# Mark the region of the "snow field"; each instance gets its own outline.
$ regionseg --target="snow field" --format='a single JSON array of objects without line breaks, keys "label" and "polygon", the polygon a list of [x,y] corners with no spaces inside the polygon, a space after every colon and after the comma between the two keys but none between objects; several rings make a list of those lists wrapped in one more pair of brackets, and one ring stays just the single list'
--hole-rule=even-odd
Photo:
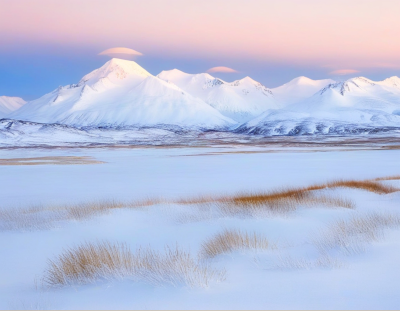
[{"label": "snow field", "polygon": [[[371,151],[268,154],[245,154],[181,157],[182,154],[196,154],[215,150],[168,149],[157,152],[153,150],[121,151],[92,150],[83,152],[107,163],[96,165],[62,166],[6,166],[8,182],[2,181],[4,202],[14,202],[12,192],[21,194],[21,189],[6,189],[15,186],[13,176],[26,176],[21,181],[30,182],[29,175],[36,176],[36,184],[25,188],[19,204],[8,215],[17,216],[7,228],[2,214],[0,242],[4,250],[0,267],[2,277],[0,308],[93,308],[152,309],[247,308],[328,308],[395,308],[398,304],[396,281],[399,276],[398,261],[398,209],[400,181],[396,180],[380,180],[377,184],[374,178],[400,174],[396,167],[397,151]],[[58,265],[60,259],[81,260],[78,249],[92,247],[90,254],[97,256],[93,249],[107,250],[107,245],[118,254],[117,262],[126,264],[124,254],[136,263],[116,270],[100,260],[100,265],[83,265],[83,273],[62,276],[66,283],[54,286],[43,281],[53,267],[49,260]],[[92,199],[90,188],[82,186],[88,182],[80,178],[90,172],[96,183],[96,195],[103,186],[113,186],[112,191],[120,200]],[[153,195],[150,188],[146,193],[135,185],[164,187],[164,177],[174,181],[167,190],[175,189],[170,197]],[[366,183],[343,183],[334,187],[329,181],[338,179],[371,180]],[[59,182],[50,189],[37,173],[47,171],[46,179],[58,178]],[[339,206],[314,199],[330,197],[352,204]],[[33,194],[45,195],[49,189],[56,196],[38,204]],[[148,173],[140,172],[140,176],[154,177],[148,185],[143,178],[135,182],[132,175],[139,174],[139,166]],[[287,187],[303,189],[295,195],[287,196]],[[26,155],[31,157],[50,151],[29,150]],[[53,156],[78,152],[61,150],[51,152]],[[118,179],[129,184],[129,188],[119,188]],[[304,193],[304,188],[314,185],[310,196]],[[57,195],[62,192],[74,193],[74,197]],[[129,196],[119,196],[128,189],[133,189]],[[173,163],[180,164],[171,170],[164,170]],[[204,280],[204,271],[211,271],[211,276]],[[229,212],[234,206],[241,206],[238,212]],[[22,215],[22,226],[18,227],[18,217]],[[213,256],[206,255],[212,244]],[[232,178],[228,178],[225,169],[230,170]],[[75,191],[73,185],[82,188],[81,192]],[[323,162],[327,165],[325,169],[318,168]],[[197,173],[200,165],[204,174]],[[257,211],[247,211],[255,206]],[[10,157],[14,151],[6,151]],[[78,256],[68,256],[69,252]]]}]

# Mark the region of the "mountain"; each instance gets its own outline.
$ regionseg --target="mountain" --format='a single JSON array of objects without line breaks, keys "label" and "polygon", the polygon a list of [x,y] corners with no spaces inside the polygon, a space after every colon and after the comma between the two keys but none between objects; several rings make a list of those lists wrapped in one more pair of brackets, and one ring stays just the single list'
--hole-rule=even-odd
[{"label": "mountain", "polygon": [[21,108],[8,116],[13,119],[45,123],[54,123],[65,124],[79,127],[86,126],[140,126],[173,125],[206,128],[212,128],[230,126],[236,122],[222,115],[215,109],[204,103],[201,99],[195,98],[175,85],[164,81],[152,75],[135,62],[114,58],[98,69],[84,76],[78,83],[60,87],[36,100],[29,102]]},{"label": "mountain", "polygon": [[281,110],[267,111],[256,118],[240,126],[237,131],[242,132],[267,135],[285,135],[308,134],[339,134],[384,131],[395,128],[400,128],[400,89],[397,84],[399,80],[396,76],[378,83],[362,77],[358,77],[344,81],[330,84],[309,98],[288,106]]},{"label": "mountain", "polygon": [[271,90],[275,97],[283,106],[287,106],[295,103],[310,97],[323,88],[330,84],[335,83],[335,81],[330,79],[318,80],[313,80],[303,76],[294,79],[287,83],[281,86],[276,88],[272,88]]},{"label": "mountain", "polygon": [[226,116],[240,122],[244,122],[249,120],[260,114],[268,109],[279,109],[279,104],[269,89],[260,83],[248,77],[229,83],[214,77],[207,73],[195,74],[189,74],[175,69],[168,71],[162,71],[157,77],[163,80],[174,84],[188,93],[202,100]]},{"label": "mountain", "polygon": [[0,118],[2,118],[6,116],[12,112],[18,109],[23,106],[26,102],[22,98],[16,97],[0,96]]}]

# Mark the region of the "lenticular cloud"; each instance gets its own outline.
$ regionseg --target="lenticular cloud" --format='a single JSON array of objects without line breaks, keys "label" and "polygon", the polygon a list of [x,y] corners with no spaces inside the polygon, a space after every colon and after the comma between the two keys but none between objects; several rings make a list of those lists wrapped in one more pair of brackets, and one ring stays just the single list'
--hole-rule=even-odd
[{"label": "lenticular cloud", "polygon": [[222,66],[218,66],[220,67],[214,67],[207,70],[208,73],[214,73],[218,72],[225,73],[236,73],[237,71],[231,68]]},{"label": "lenticular cloud", "polygon": [[112,56],[116,54],[120,54],[134,56],[142,56],[143,54],[139,52],[132,49],[121,47],[114,47],[116,48],[112,48],[105,50],[98,54],[99,55],[105,55]]}]

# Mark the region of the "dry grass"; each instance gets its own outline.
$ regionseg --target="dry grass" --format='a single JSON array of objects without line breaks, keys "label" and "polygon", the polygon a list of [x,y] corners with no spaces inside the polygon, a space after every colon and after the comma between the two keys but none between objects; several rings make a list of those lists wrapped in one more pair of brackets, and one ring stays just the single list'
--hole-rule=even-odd
[{"label": "dry grass", "polygon": [[399,189],[389,185],[385,185],[375,180],[376,181],[370,180],[366,180],[362,181],[352,180],[344,181],[346,180],[341,180],[332,182],[326,184],[326,188],[337,188],[341,187],[346,188],[351,188],[364,190],[375,193],[380,194],[387,194],[399,191]]},{"label": "dry grass", "polygon": [[376,181],[383,181],[396,180],[400,180],[400,175],[396,175],[392,176],[384,177],[373,179]]},{"label": "dry grass", "polygon": [[267,213],[288,213],[296,210],[300,206],[304,206],[308,207],[324,205],[325,206],[335,207],[354,208],[355,204],[351,201],[339,197],[325,196],[319,196],[310,191],[302,189],[289,189],[291,190],[276,191],[272,192],[249,194],[241,194],[220,200],[220,209],[225,214],[234,214],[253,215]]},{"label": "dry grass", "polygon": [[[319,190],[339,188],[351,188],[364,190],[380,194],[387,194],[400,190],[392,186],[379,181],[400,179],[399,175],[369,180],[340,180],[303,187],[265,192],[251,193],[243,193],[221,196],[201,196],[184,199],[170,200],[159,198],[148,198],[144,200],[127,202],[112,200],[95,201],[81,204],[70,205],[42,206],[19,208],[0,209],[0,230],[34,230],[51,228],[63,221],[72,220],[82,220],[101,215],[116,209],[127,208],[136,208],[156,205],[161,203],[166,205],[175,204],[202,206],[212,206],[217,209],[219,215],[263,216],[277,213],[282,214],[289,213],[301,207],[313,207],[320,206],[333,207],[354,208],[355,204],[351,200],[342,198],[336,195],[319,194]],[[203,219],[203,215],[197,213],[188,218]],[[210,218],[210,212],[206,218]]]},{"label": "dry grass", "polygon": [[249,233],[238,230],[226,230],[221,233],[217,234],[206,242],[202,244],[202,256],[210,258],[215,257],[221,254],[229,253],[236,250],[264,250],[270,248],[271,246],[268,240],[264,237],[258,234],[254,233],[249,234]]},{"label": "dry grass", "polygon": [[94,159],[94,158],[86,156],[50,156],[48,157],[44,157],[24,158],[20,158],[0,159],[0,165],[72,165],[93,164],[100,164],[105,163]]},{"label": "dry grass", "polygon": [[350,208],[354,208],[355,204],[350,200],[342,198],[338,196],[318,195],[318,191],[327,189],[344,188],[350,188],[363,190],[379,194],[387,194],[400,190],[392,186],[383,184],[378,181],[383,180],[391,180],[397,177],[388,177],[386,178],[371,180],[340,180],[303,187],[266,192],[250,193],[241,193],[234,195],[230,195],[217,197],[207,196],[201,196],[178,201],[177,203],[184,204],[200,204],[217,203],[221,212],[226,215],[234,215],[238,214],[247,215],[257,215],[265,213],[288,213],[294,211],[300,206],[308,207],[321,206]]},{"label": "dry grass", "polygon": [[104,200],[94,201],[69,205],[61,205],[35,206],[23,208],[16,208],[0,209],[0,230],[35,230],[48,229],[56,226],[64,221],[78,221],[88,219],[108,213],[112,210],[126,208],[139,208],[159,204],[163,200],[155,199],[147,199],[139,201],[131,201],[127,202],[114,200]]},{"label": "dry grass", "polygon": [[215,281],[219,282],[225,279],[225,270],[215,270],[193,258],[190,253],[184,251],[177,248],[166,248],[164,253],[159,252],[149,249],[140,249],[133,253],[125,243],[112,243],[104,241],[97,243],[86,243],[75,248],[71,248],[66,250],[54,260],[49,261],[49,268],[44,272],[43,282],[44,286],[53,287],[91,283],[103,280],[115,280],[128,279],[134,281],[143,281],[155,285],[160,285],[169,284],[174,286],[183,285],[191,287],[208,287],[211,281]]},{"label": "dry grass", "polygon": [[338,249],[347,254],[361,253],[365,248],[365,244],[371,243],[384,237],[384,229],[391,228],[396,228],[400,227],[400,216],[394,214],[373,213],[369,214],[356,216],[348,220],[339,220],[330,225],[327,230],[323,231],[319,236],[315,243],[318,248],[322,253],[326,254],[332,250]]},{"label": "dry grass", "polygon": [[326,268],[330,269],[332,268],[336,269],[338,268],[342,268],[346,265],[338,259],[327,256],[323,256],[314,260],[303,258],[299,258],[288,256],[284,257],[280,257],[278,262],[274,266],[274,268],[285,270],[289,270],[293,269],[298,270],[309,270],[321,268]]}]

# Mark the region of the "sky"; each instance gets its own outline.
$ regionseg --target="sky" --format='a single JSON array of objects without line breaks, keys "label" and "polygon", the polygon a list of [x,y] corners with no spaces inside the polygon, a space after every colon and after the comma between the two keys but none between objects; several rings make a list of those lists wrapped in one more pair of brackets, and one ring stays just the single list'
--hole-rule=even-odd
[{"label": "sky", "polygon": [[0,95],[20,96],[28,100],[35,99],[59,86],[78,82],[82,76],[104,64],[111,57],[98,54],[107,49],[117,47],[125,47],[139,52],[144,55],[128,56],[153,74],[176,68],[189,73],[205,72],[215,67],[226,67],[234,69],[230,72],[211,72],[215,76],[230,81],[249,76],[269,87],[276,87],[299,76],[306,76],[313,79],[328,78],[342,80],[357,76],[365,76],[374,80],[380,80],[393,75],[400,75],[400,0],[394,0],[245,0],[145,0],[0,0]]}]

